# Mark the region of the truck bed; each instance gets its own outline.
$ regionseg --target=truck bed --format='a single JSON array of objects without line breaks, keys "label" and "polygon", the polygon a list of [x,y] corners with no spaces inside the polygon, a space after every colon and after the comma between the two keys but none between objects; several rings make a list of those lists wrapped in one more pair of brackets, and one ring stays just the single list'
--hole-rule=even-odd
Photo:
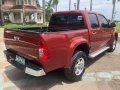
[{"label": "truck bed", "polygon": [[[60,68],[64,66],[64,62],[67,58],[66,52],[67,54],[69,46],[71,43],[72,40],[82,38],[86,38],[84,39],[89,40],[88,29],[83,29],[81,30],[76,28],[77,30],[72,29],[74,30],[59,28],[45,28],[38,27],[34,28],[27,28],[9,29],[5,29],[4,34],[4,39],[6,47],[7,50],[12,52],[29,60],[30,61],[37,63],[42,64],[45,69],[45,71],[49,72],[50,71],[55,69]],[[45,48],[46,47],[49,54],[48,59],[44,61],[39,58],[39,48],[42,47],[43,47],[43,44]],[[61,58],[58,58],[59,57]]]},{"label": "truck bed", "polygon": [[27,32],[34,33],[38,33],[47,32],[48,31],[48,27],[32,27],[30,28],[13,28],[7,29],[5,30],[14,31]]},{"label": "truck bed", "polygon": [[82,28],[78,27],[80,28],[76,28],[64,27],[65,28],[60,27],[56,28],[57,27],[32,27],[30,28],[13,28],[7,29],[5,30],[14,31],[25,32],[36,33],[40,34],[40,33],[53,32],[58,32],[65,31],[76,30],[85,29],[81,27]]}]

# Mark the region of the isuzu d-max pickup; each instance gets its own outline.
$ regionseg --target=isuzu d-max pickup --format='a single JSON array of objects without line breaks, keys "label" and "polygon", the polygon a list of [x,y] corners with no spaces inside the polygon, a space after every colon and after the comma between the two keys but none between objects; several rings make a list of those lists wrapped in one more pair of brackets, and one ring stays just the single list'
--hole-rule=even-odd
[{"label": "isuzu d-max pickup", "polygon": [[77,81],[80,80],[84,72],[86,67],[87,61],[89,61],[89,58],[93,58],[105,51],[114,51],[116,47],[116,43],[118,38],[118,34],[115,30],[115,23],[109,23],[109,21],[104,15],[97,13],[89,11],[79,10],[81,11],[67,11],[54,13],[51,18],[48,27],[43,27],[23,28],[19,28],[5,29],[4,34],[4,41],[7,49],[5,53],[7,57],[8,62],[20,69],[26,73],[36,77],[45,75],[49,72],[58,69],[63,68],[64,70],[65,76],[69,79],[73,81]]}]

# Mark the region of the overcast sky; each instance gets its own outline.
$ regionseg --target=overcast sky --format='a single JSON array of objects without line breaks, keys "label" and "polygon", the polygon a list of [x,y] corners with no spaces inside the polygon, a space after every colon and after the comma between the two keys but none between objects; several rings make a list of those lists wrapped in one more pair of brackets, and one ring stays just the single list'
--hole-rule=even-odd
[{"label": "overcast sky", "polygon": [[[94,11],[104,14],[109,20],[111,18],[112,12],[112,0],[93,0],[93,11]],[[58,11],[64,11],[69,10],[69,0],[59,0],[58,9]],[[88,11],[90,8],[90,0],[81,0],[80,3],[81,1],[80,5],[80,9],[84,10],[86,8]],[[116,7],[116,14],[115,18],[116,20],[120,20],[120,2],[117,2]],[[71,0],[72,2],[71,9],[74,10],[75,8],[74,7],[74,3],[78,2],[76,1],[78,0]],[[39,0],[41,5],[42,5],[42,0]],[[45,0],[47,1],[49,0]]]}]

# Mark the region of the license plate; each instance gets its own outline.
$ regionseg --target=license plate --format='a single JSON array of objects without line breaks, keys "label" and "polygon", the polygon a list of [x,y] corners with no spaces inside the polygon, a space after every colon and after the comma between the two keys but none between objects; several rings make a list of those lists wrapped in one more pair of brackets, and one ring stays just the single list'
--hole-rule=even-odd
[{"label": "license plate", "polygon": [[24,58],[17,55],[16,54],[16,58],[15,61],[23,65],[25,65],[25,59]]}]

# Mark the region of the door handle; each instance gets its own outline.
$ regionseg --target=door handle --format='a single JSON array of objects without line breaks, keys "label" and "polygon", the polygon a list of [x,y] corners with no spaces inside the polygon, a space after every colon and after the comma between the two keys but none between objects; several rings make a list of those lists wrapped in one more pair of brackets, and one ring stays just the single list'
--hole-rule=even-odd
[{"label": "door handle", "polygon": [[95,33],[97,32],[92,32],[93,35],[97,34]]}]

